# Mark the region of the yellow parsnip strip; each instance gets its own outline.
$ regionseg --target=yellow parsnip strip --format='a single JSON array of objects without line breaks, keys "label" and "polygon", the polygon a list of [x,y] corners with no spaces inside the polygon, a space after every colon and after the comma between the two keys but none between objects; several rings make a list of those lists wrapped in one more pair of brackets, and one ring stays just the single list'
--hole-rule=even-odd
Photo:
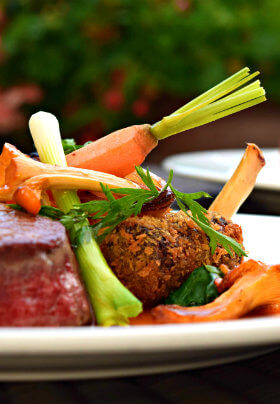
[{"label": "yellow parsnip strip", "polygon": [[259,172],[265,164],[265,160],[261,151],[258,146],[252,143],[249,143],[243,156],[238,166],[231,177],[216,198],[209,208],[209,212],[216,212],[229,219],[236,213],[241,205],[246,199],[253,189]]},{"label": "yellow parsnip strip", "polygon": [[52,175],[46,174],[36,176],[29,179],[22,183],[21,187],[28,187],[33,189],[42,191],[50,188],[53,189],[67,189],[65,190],[80,189],[94,191],[102,191],[100,183],[107,185],[110,189],[115,188],[132,188],[136,189],[141,188],[136,184],[135,184],[130,181],[120,178],[113,176],[107,174],[106,176],[102,178],[102,173],[98,173],[98,175],[90,177],[78,175],[72,175],[64,173],[57,173]]},{"label": "yellow parsnip strip", "polygon": [[19,157],[13,158],[9,166],[6,170],[6,176],[7,182],[11,183],[15,179],[22,181],[24,181],[35,176],[42,175],[49,175],[50,177],[54,175],[65,176],[69,177],[73,176],[86,179],[91,179],[108,185],[111,184],[117,187],[123,187],[136,188],[135,184],[131,181],[109,174],[97,171],[77,168],[56,166],[42,163],[31,159],[27,157],[23,157]]},{"label": "yellow parsnip strip", "polygon": [[[102,191],[100,183],[104,183],[110,188],[123,188],[123,183],[126,183],[127,187],[137,189],[139,188],[139,186],[129,181],[113,176],[107,175],[105,180],[102,181],[102,173],[98,173],[97,179],[71,175],[61,174],[51,175],[45,174],[36,176],[29,179],[22,183],[15,191],[12,198],[21,206],[31,213],[35,215],[39,213],[41,205],[40,201],[42,196],[47,189],[58,190],[73,190],[82,189],[92,191]],[[109,181],[108,177],[112,177]]]},{"label": "yellow parsnip strip", "polygon": [[[49,188],[64,189],[86,189],[96,191],[100,191],[100,182],[109,186],[109,188],[140,188],[129,179],[120,178],[113,175],[96,171],[69,167],[56,166],[42,163],[28,157],[18,151],[18,155],[10,156],[9,160],[5,159],[6,165],[2,164],[2,171],[0,193],[0,201],[7,201],[13,199],[14,193],[19,186],[30,184],[34,184],[33,189],[37,186],[45,189]],[[4,155],[2,154],[0,158]]]}]

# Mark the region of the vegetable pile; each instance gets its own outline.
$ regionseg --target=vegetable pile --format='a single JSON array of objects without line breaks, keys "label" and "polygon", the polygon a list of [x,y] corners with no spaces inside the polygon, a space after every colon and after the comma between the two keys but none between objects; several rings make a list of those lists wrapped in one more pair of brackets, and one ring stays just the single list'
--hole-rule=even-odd
[{"label": "vegetable pile", "polygon": [[[106,185],[101,184],[102,190],[107,199],[92,201],[86,203],[74,205],[72,209],[65,215],[62,211],[51,207],[42,207],[40,213],[50,217],[59,218],[61,222],[69,231],[78,223],[82,226],[82,231],[76,241],[77,244],[82,242],[92,234],[100,244],[110,232],[114,230],[119,223],[132,216],[136,216],[141,213],[142,208],[144,204],[151,202],[156,198],[170,186],[175,196],[177,202],[182,211],[192,219],[209,237],[212,254],[214,253],[218,244],[222,245],[230,255],[232,250],[240,256],[247,256],[242,246],[233,239],[217,231],[210,226],[209,220],[206,215],[208,211],[195,200],[205,197],[212,197],[205,192],[189,193],[183,193],[176,190],[171,184],[173,173],[171,170],[167,182],[160,192],[158,191],[152,180],[148,168],[146,173],[140,166],[136,166],[136,171],[148,189],[118,188],[110,190]],[[122,198],[116,199],[113,194],[123,195]],[[90,225],[87,219],[93,219],[95,223]]]},{"label": "vegetable pile", "polygon": [[[80,147],[71,139],[61,139],[58,121],[53,115],[45,112],[39,112],[31,117],[29,124],[32,137],[41,162],[32,160],[24,155],[13,146],[5,144],[0,160],[2,179],[0,194],[0,201],[13,201],[31,213],[44,215],[59,220],[67,228],[95,314],[97,323],[104,326],[129,324],[129,318],[138,316],[142,309],[142,304],[119,280],[110,269],[98,246],[119,224],[130,217],[139,215],[148,207],[164,196],[167,191],[175,198],[182,212],[198,226],[208,237],[211,253],[214,254],[218,246],[222,246],[230,256],[235,253],[240,257],[247,256],[241,244],[232,238],[218,231],[211,225],[206,210],[196,200],[211,196],[205,192],[183,193],[174,188],[172,184],[172,170],[165,185],[157,186],[150,173],[139,166],[159,140],[172,135],[210,122],[264,101],[265,93],[258,80],[248,85],[246,84],[259,73],[250,74],[249,69],[245,68],[187,104],[172,114],[153,125],[144,124],[123,129],[96,141]],[[222,275],[217,268],[206,265],[195,270],[181,287],[169,296],[167,302],[183,305],[195,305],[208,303],[218,295],[214,280]],[[85,190],[101,194],[97,197],[92,194],[92,200],[86,203],[80,203],[76,190]],[[256,166],[251,182],[253,184],[258,171],[263,166],[262,162]],[[256,159],[261,156],[255,153],[251,159]],[[138,181],[132,180],[137,175]],[[136,173],[131,174],[135,168]]]},{"label": "vegetable pile", "polygon": [[[97,323],[104,326],[119,325],[123,325],[127,324],[128,318],[136,316],[142,311],[142,303],[126,289],[112,272],[106,262],[94,238],[90,237],[86,242],[79,244],[75,250],[76,256],[80,265],[82,276],[85,282],[90,299],[95,312]],[[41,161],[45,163],[66,166],[66,162],[61,140],[58,122],[54,116],[45,112],[40,112],[31,117],[30,122],[30,128],[33,139]],[[72,191],[53,191],[53,193],[57,206],[66,213],[75,205],[80,202],[76,192]],[[81,232],[82,225],[78,223],[71,228],[69,234],[72,241],[75,242],[77,233]]]}]

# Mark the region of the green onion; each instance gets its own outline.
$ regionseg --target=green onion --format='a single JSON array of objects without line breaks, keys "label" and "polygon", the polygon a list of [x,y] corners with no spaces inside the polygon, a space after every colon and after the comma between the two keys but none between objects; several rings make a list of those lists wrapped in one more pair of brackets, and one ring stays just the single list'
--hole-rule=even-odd
[{"label": "green onion", "polygon": [[154,124],[151,128],[152,134],[159,140],[180,132],[200,126],[214,121],[262,102],[266,100],[265,91],[260,85],[260,81],[257,80],[250,84],[243,87],[247,82],[251,80],[259,74],[259,71],[249,75],[249,68],[246,67],[198,97],[188,103],[170,115],[164,118],[160,121]]},{"label": "green onion", "polygon": [[[82,242],[78,244],[75,249],[75,253],[80,266],[83,279],[86,287],[95,313],[97,324],[105,326],[120,325],[127,325],[129,317],[136,317],[142,310],[142,304],[129,290],[124,287],[110,269],[95,240],[90,233],[89,237],[84,237]],[[41,161],[50,164],[63,166],[67,166],[66,160],[62,145],[58,121],[54,115],[44,112],[38,112],[30,118],[29,124],[32,137]],[[60,191],[55,190],[53,193],[57,206],[66,214],[74,205],[81,203],[75,191]],[[84,222],[74,225],[69,233],[72,243],[76,240],[78,234],[80,234],[83,227],[88,228],[89,223],[86,218]]]}]

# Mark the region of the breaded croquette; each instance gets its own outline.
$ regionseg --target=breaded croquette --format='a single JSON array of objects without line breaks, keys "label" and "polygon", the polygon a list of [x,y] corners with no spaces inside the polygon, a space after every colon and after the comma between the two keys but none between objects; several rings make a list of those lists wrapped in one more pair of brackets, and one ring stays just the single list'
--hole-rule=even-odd
[{"label": "breaded croquette", "polygon": [[[194,269],[204,264],[218,266],[225,263],[230,269],[241,263],[242,259],[234,253],[231,257],[224,248],[218,246],[214,254],[211,254],[208,236],[186,215],[182,211],[178,212],[168,212],[161,218],[149,216],[135,217],[130,218],[121,223],[103,242],[101,246],[102,251],[109,265],[118,277],[143,303],[146,308],[158,303],[168,296],[170,292],[180,286]],[[242,244],[243,240],[241,227],[224,218],[217,214],[212,214],[210,218],[212,227]]]}]

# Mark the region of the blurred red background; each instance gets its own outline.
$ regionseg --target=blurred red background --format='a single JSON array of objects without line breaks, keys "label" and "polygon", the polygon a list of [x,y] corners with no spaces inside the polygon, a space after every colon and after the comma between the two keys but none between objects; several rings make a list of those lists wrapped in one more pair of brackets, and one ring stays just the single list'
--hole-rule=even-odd
[{"label": "blurred red background", "polygon": [[280,65],[279,43],[280,35],[278,18],[280,5],[277,0],[256,0],[250,3],[239,0],[205,2],[201,0],[145,0],[138,2],[111,0],[100,1],[96,0],[64,1],[7,0],[0,5],[0,125],[1,143],[8,140],[27,151],[31,151],[32,145],[27,124],[30,114],[41,109],[55,113],[60,120],[63,137],[75,137],[78,143],[96,139],[116,129],[136,123],[155,122],[192,98],[244,66],[260,70],[263,84],[267,91],[269,101],[252,109],[163,141],[148,159],[158,163],[167,154],[185,151],[206,149],[243,147],[245,142],[252,141],[262,146],[277,146],[279,141],[279,116],[280,84],[278,76]]}]

